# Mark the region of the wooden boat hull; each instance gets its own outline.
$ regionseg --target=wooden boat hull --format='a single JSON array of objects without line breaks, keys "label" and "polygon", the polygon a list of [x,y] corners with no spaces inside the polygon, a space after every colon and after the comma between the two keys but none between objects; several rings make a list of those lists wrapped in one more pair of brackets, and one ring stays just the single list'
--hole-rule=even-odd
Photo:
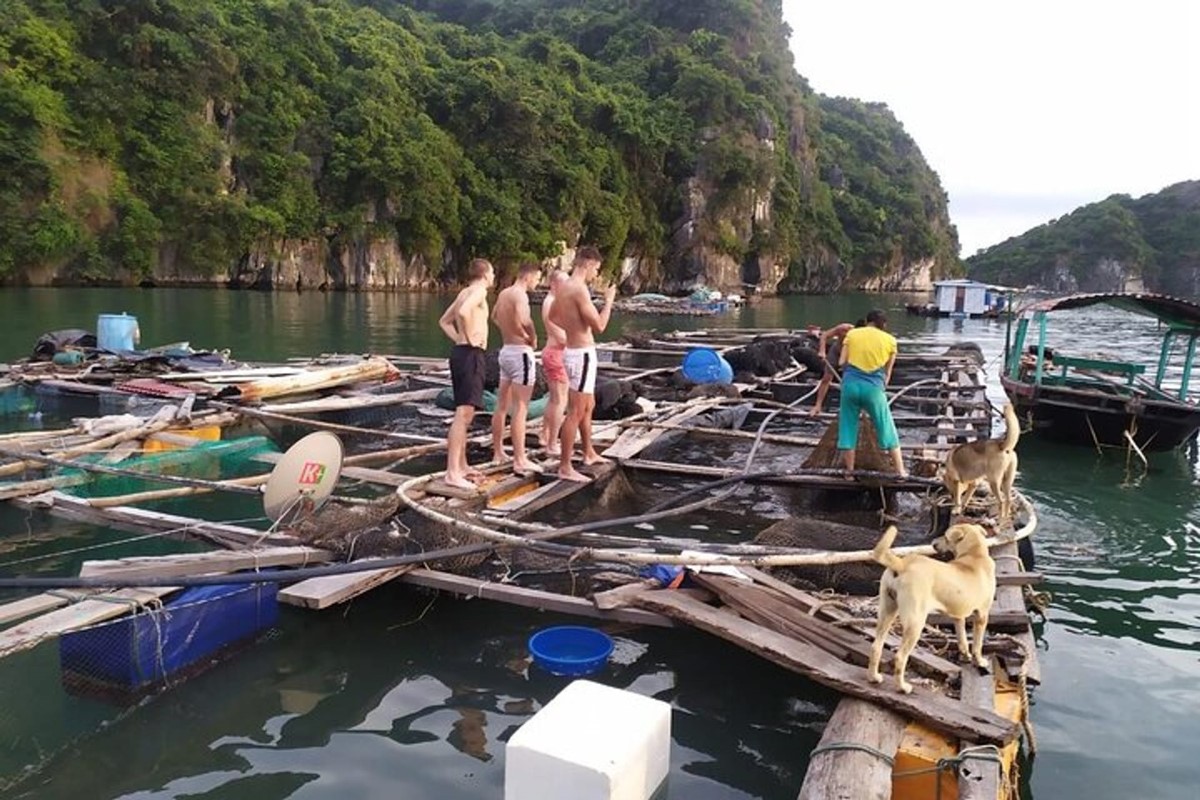
[{"label": "wooden boat hull", "polygon": [[1124,447],[1129,445],[1124,433],[1129,432],[1140,449],[1150,452],[1167,451],[1178,447],[1192,439],[1200,427],[1200,407],[1178,402],[1153,400],[1138,396],[1100,393],[1063,387],[1043,386],[1039,387],[1004,377],[1001,382],[1022,421],[1032,421],[1032,432],[1049,440],[1091,447],[1098,445]]}]

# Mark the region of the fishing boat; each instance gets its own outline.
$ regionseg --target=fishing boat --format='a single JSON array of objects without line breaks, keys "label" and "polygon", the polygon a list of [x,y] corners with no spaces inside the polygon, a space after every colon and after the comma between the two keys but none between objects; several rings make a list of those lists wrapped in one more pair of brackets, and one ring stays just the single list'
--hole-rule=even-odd
[{"label": "fishing boat", "polygon": [[[1036,302],[1022,311],[1014,326],[1010,317],[1006,341],[1006,355],[1002,386],[1022,419],[1030,420],[1034,432],[1051,440],[1087,446],[1132,446],[1140,452],[1172,450],[1191,440],[1200,428],[1200,407],[1188,396],[1197,340],[1200,335],[1200,305],[1167,295],[1136,293],[1080,294]],[[1152,380],[1145,377],[1149,365],[1135,361],[1064,353],[1066,346],[1052,348],[1048,340],[1048,320],[1051,313],[1104,305],[1156,319],[1159,325],[1158,357]],[[1177,386],[1166,381],[1174,371],[1180,375]],[[1174,353],[1181,344],[1184,350],[1181,357]]]}]

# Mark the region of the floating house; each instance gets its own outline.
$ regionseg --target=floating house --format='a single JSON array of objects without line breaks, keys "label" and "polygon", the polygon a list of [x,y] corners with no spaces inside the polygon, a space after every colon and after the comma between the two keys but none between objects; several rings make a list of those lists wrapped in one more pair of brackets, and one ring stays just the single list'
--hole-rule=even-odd
[{"label": "floating house", "polygon": [[1011,291],[1006,287],[992,285],[968,279],[955,279],[934,282],[934,302],[923,304],[911,304],[906,306],[907,312],[923,316],[933,316],[955,318],[994,318],[999,316],[1007,304],[1007,293]]}]

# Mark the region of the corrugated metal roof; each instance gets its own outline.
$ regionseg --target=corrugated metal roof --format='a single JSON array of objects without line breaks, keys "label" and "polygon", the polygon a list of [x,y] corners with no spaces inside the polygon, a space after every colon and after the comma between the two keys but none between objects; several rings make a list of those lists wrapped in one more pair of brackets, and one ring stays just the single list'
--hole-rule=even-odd
[{"label": "corrugated metal roof", "polygon": [[1072,295],[1041,301],[1028,306],[1027,310],[1046,312],[1086,307],[1101,304],[1106,304],[1132,312],[1156,318],[1174,327],[1200,331],[1200,305],[1184,299],[1162,294],[1144,293],[1092,293]]}]

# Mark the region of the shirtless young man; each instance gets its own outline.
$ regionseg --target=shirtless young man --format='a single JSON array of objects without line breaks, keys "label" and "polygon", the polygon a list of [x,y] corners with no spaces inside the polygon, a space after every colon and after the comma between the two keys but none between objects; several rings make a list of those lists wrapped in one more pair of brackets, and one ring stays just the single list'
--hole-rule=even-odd
[{"label": "shirtless young man", "polygon": [[825,362],[823,374],[818,385],[815,403],[809,415],[815,417],[821,414],[828,391],[834,377],[838,376],[835,370],[840,358],[841,344],[845,334],[856,327],[861,327],[865,324],[865,320],[859,320],[854,323],[842,323],[826,330],[819,335],[818,354]]},{"label": "shirtless young man", "polygon": [[606,291],[603,309],[597,313],[588,289],[588,283],[597,276],[602,260],[596,247],[586,246],[578,250],[573,263],[571,278],[561,287],[550,312],[551,321],[563,328],[566,338],[564,362],[568,378],[568,408],[561,430],[561,453],[558,477],[568,480],[586,482],[588,477],[575,470],[571,462],[575,438],[578,431],[583,447],[583,460],[586,465],[606,462],[592,447],[592,414],[595,404],[594,392],[598,368],[594,343],[594,334],[605,330],[609,321],[616,290],[615,284]]},{"label": "shirtless young man", "polygon": [[542,353],[542,362],[549,398],[544,414],[540,440],[549,455],[559,455],[559,437],[567,402],[568,380],[562,355],[566,346],[566,332],[550,318],[551,311],[561,288],[569,278],[564,271],[556,269],[550,274],[548,292],[542,304],[542,317],[546,333],[547,341]]},{"label": "shirtless young man", "polygon": [[528,291],[540,283],[541,269],[538,264],[526,263],[520,267],[516,281],[498,294],[492,313],[492,319],[501,332],[503,344],[499,354],[499,395],[492,419],[493,461],[498,463],[504,460],[503,440],[506,417],[510,412],[512,417],[511,434],[513,446],[513,472],[519,475],[542,471],[541,467],[528,460],[525,450],[525,436],[528,407],[536,378],[535,349],[537,345],[537,335],[531,315]]},{"label": "shirtless young man", "polygon": [[484,355],[488,338],[488,314],[487,291],[494,283],[494,269],[488,260],[477,258],[472,261],[469,270],[469,283],[458,295],[439,320],[439,326],[454,344],[450,358],[450,368],[456,409],[448,436],[447,467],[444,479],[446,484],[464,489],[475,488],[470,479],[480,477],[480,473],[470,470],[466,455],[467,433],[477,408],[483,408],[483,388],[485,369]]}]

